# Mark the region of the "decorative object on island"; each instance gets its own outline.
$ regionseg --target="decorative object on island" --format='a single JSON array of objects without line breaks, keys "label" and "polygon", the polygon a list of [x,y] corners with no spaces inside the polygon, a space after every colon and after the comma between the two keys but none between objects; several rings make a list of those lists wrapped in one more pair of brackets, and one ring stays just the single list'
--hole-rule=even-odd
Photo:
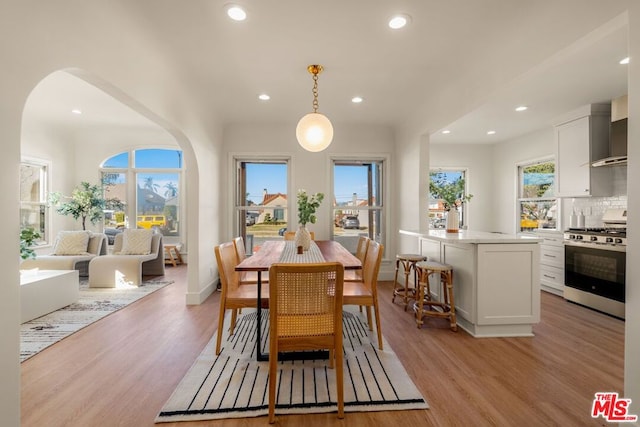
[{"label": "decorative object on island", "polygon": [[451,233],[458,232],[460,219],[458,208],[462,207],[465,202],[469,202],[473,196],[472,194],[465,194],[465,182],[464,178],[460,176],[453,180],[450,179],[445,172],[431,172],[430,176],[429,191],[432,198],[436,199],[441,203],[443,208],[446,212],[446,232]]},{"label": "decorative object on island", "polygon": [[313,76],[314,85],[313,88],[313,112],[305,115],[298,123],[296,129],[296,136],[299,143],[306,151],[317,152],[324,150],[331,144],[333,137],[333,128],[329,119],[324,115],[318,112],[318,76],[323,70],[322,65],[310,65],[306,68]]},{"label": "decorative object on island", "polygon": [[56,212],[62,215],[70,215],[76,220],[81,219],[82,229],[86,231],[86,220],[89,219],[92,224],[96,224],[103,218],[105,209],[122,210],[125,206],[118,198],[110,199],[104,199],[104,187],[111,184],[92,185],[88,182],[83,181],[75,188],[70,196],[65,196],[58,192],[54,192],[50,194],[50,204],[56,208]]},{"label": "decorative object on island", "polygon": [[23,260],[36,257],[35,253],[32,247],[37,239],[41,237],[40,233],[33,228],[30,227],[21,229],[20,234],[20,255]]},{"label": "decorative object on island", "polygon": [[300,189],[297,194],[298,214],[298,219],[299,227],[295,235],[295,247],[302,246],[304,252],[310,248],[311,240],[310,234],[306,227],[306,223],[315,223],[317,218],[315,214],[316,210],[320,205],[324,198],[324,193],[317,193],[309,197],[304,189]]}]

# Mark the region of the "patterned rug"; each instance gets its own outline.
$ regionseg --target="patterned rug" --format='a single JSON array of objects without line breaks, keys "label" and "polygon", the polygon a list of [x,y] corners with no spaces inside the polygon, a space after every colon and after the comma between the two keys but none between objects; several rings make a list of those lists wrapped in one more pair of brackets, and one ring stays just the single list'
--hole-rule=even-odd
[{"label": "patterned rug", "polygon": [[[156,422],[170,422],[265,416],[268,412],[268,362],[257,362],[255,357],[256,311],[246,310],[239,317],[234,335],[223,334],[223,348],[219,356],[215,356],[215,334],[156,418]],[[376,334],[369,331],[364,316],[356,311],[344,311],[344,378],[345,412],[427,409],[428,405],[409,377],[387,342],[383,342],[385,351],[378,350]],[[335,389],[335,369],[329,369],[326,361],[306,360],[279,362],[279,379],[277,395],[276,414],[314,413],[337,412]],[[268,310],[263,310],[261,320],[263,329],[268,331]],[[268,333],[262,335],[262,347],[268,350]],[[225,325],[229,325],[228,315]]]},{"label": "patterned rug", "polygon": [[80,280],[80,296],[78,301],[66,307],[38,318],[22,324],[20,334],[20,358],[22,362],[48,347],[94,322],[174,282],[172,281],[144,281],[140,287],[110,288],[88,288],[88,280]]}]

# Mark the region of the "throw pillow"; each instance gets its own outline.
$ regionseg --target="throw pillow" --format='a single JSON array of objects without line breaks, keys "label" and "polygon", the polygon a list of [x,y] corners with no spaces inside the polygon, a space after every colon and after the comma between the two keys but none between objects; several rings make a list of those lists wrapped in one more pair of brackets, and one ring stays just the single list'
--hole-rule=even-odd
[{"label": "throw pillow", "polygon": [[147,255],[151,253],[151,245],[153,233],[153,230],[149,229],[128,229],[123,232],[123,245],[119,254],[124,255]]},{"label": "throw pillow", "polygon": [[91,233],[87,231],[60,231],[57,237],[54,251],[54,255],[88,255],[88,245]]}]

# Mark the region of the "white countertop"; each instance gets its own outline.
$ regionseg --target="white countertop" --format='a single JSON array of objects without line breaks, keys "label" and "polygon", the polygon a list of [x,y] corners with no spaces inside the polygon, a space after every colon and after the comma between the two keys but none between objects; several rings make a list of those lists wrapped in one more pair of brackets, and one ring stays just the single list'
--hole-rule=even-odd
[{"label": "white countertop", "polygon": [[535,236],[527,235],[522,235],[495,233],[469,230],[461,230],[457,233],[448,233],[444,230],[430,230],[426,232],[422,232],[413,230],[398,230],[402,234],[450,243],[485,244],[501,244],[510,243],[520,244],[541,242],[543,239]]}]

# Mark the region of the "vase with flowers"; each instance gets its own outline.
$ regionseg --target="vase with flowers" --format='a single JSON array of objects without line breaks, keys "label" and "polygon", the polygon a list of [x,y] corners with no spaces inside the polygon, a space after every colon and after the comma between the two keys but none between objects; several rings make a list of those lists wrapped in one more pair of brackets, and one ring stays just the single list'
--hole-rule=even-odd
[{"label": "vase with flowers", "polygon": [[297,192],[298,220],[299,227],[295,235],[295,244],[297,248],[301,246],[304,251],[309,250],[311,243],[311,237],[309,232],[306,227],[306,223],[315,223],[317,218],[316,215],[316,211],[325,197],[323,193],[316,193],[310,196],[306,192],[306,190],[302,189]]},{"label": "vase with flowers", "polygon": [[430,174],[429,190],[432,198],[439,200],[442,204],[443,208],[447,213],[446,222],[446,231],[450,233],[459,232],[459,213],[458,209],[462,207],[464,203],[469,202],[473,196],[472,194],[465,194],[465,180],[460,176],[452,180],[445,172],[435,172]]}]

